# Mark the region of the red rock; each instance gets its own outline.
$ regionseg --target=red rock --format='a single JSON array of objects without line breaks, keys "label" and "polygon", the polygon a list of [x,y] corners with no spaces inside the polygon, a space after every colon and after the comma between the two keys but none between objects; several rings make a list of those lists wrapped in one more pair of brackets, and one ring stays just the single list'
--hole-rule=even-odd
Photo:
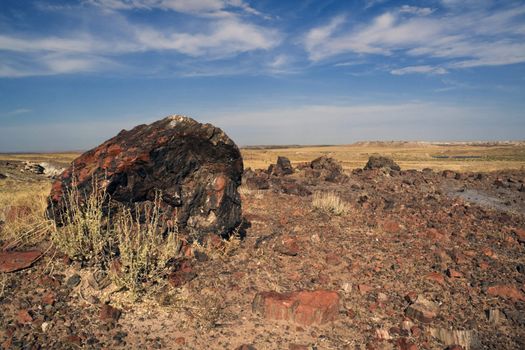
[{"label": "red rock", "polygon": [[453,278],[462,278],[463,276],[464,275],[460,272],[456,270],[448,268],[446,272],[448,277]]},{"label": "red rock", "polygon": [[329,283],[330,281],[330,277],[327,275],[329,274],[323,273],[322,272],[318,274],[318,277],[317,282],[321,285],[325,285]]},{"label": "red rock", "polygon": [[175,339],[175,343],[181,345],[185,345],[186,341],[184,337],[178,337]]},{"label": "red rock", "polygon": [[335,265],[339,265],[341,262],[341,258],[337,255],[334,253],[329,253],[325,258],[326,263],[333,266]]},{"label": "red rock", "polygon": [[445,285],[445,280],[444,276],[440,273],[436,272],[432,272],[428,274],[427,274],[426,278],[428,279],[436,282],[443,286]]},{"label": "red rock", "polygon": [[493,259],[496,259],[497,257],[496,253],[491,249],[489,247],[485,247],[482,249],[482,253],[487,256]]},{"label": "red rock", "polygon": [[51,292],[47,292],[47,293],[43,295],[42,299],[42,303],[46,305],[52,305],[54,304],[56,299],[55,298],[55,294]]},{"label": "red rock", "polygon": [[33,319],[31,315],[29,314],[28,310],[20,310],[17,314],[16,318],[19,323],[24,324],[28,324],[32,323]]},{"label": "red rock", "polygon": [[519,243],[525,243],[525,230],[517,228],[512,231],[516,234]]},{"label": "red rock", "polygon": [[399,338],[396,342],[396,344],[399,350],[416,350],[418,349],[416,345],[409,341],[405,338]]},{"label": "red rock", "polygon": [[434,242],[438,242],[447,241],[449,240],[449,237],[443,232],[434,228],[430,228],[424,233],[426,237],[430,240]]},{"label": "red rock", "polygon": [[49,288],[56,288],[60,287],[61,283],[56,279],[48,275],[41,276],[43,277],[38,278],[38,284]]},{"label": "red rock", "polygon": [[299,254],[300,250],[300,249],[297,238],[296,237],[287,235],[282,238],[275,248],[275,250],[282,254],[290,256],[295,256]]},{"label": "red rock", "polygon": [[118,309],[111,306],[107,304],[104,304],[101,308],[99,313],[99,317],[101,321],[117,322],[119,319],[121,315],[121,310]]},{"label": "red rock", "polygon": [[486,270],[491,266],[488,263],[484,262],[479,262],[478,265],[481,270]]},{"label": "red rock", "polygon": [[420,336],[422,333],[422,331],[420,327],[413,325],[410,329],[412,336],[416,338]]},{"label": "red rock", "polygon": [[383,223],[383,230],[388,233],[397,233],[401,231],[401,227],[399,223],[395,221],[390,220]]},{"label": "red rock", "polygon": [[79,336],[75,335],[71,335],[71,336],[66,337],[66,341],[71,344],[74,344],[80,347],[81,345],[81,340],[82,340]]},{"label": "red rock", "polygon": [[361,294],[362,295],[366,294],[373,290],[373,287],[369,285],[365,284],[359,284],[358,287],[358,289]]},{"label": "red rock", "polygon": [[4,251],[0,252],[0,272],[4,272],[4,273],[17,271],[23,269],[30,267],[42,254],[41,252],[36,250],[21,252],[13,251]]},{"label": "red rock", "polygon": [[487,293],[490,295],[496,296],[513,300],[514,301],[525,301],[525,297],[524,293],[520,291],[517,287],[510,285],[495,285],[487,288]]},{"label": "red rock", "polygon": [[192,268],[188,267],[183,264],[178,270],[172,273],[168,276],[168,283],[174,288],[178,288],[182,286],[192,280],[197,276],[195,272],[193,272]]},{"label": "red rock", "polygon": [[437,306],[434,302],[427,300],[423,297],[419,296],[414,304],[410,305],[405,311],[406,316],[407,316],[414,320],[417,320],[424,323],[430,323],[437,316],[439,311]]},{"label": "red rock", "polygon": [[314,291],[302,291],[286,293],[268,292],[261,292],[256,295],[252,304],[253,311],[259,313],[264,317],[269,319],[286,320],[294,322],[301,325],[323,324],[335,320],[339,313],[340,296],[337,292],[325,290],[318,290]]}]

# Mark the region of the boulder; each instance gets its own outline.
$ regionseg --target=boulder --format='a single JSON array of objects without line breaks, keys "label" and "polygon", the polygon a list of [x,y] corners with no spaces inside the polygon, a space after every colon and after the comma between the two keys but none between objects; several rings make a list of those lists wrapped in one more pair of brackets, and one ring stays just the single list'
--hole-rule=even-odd
[{"label": "boulder", "polygon": [[246,185],[248,189],[253,190],[265,190],[270,188],[269,176],[265,171],[259,170],[254,171],[250,169],[244,173],[243,178]]},{"label": "boulder", "polygon": [[268,173],[271,175],[278,176],[289,175],[293,173],[293,168],[289,159],[285,157],[279,155],[276,164],[271,164],[268,169]]},{"label": "boulder", "polygon": [[378,169],[388,169],[397,171],[401,171],[399,165],[394,162],[392,158],[382,156],[378,156],[373,155],[369,159],[367,163],[364,168],[365,170]]},{"label": "boulder", "polygon": [[310,177],[320,177],[322,180],[332,182],[343,182],[348,178],[344,174],[343,169],[340,163],[336,160],[332,158],[324,156],[322,156],[310,162],[310,167],[314,171],[309,171],[305,173],[305,176]]},{"label": "boulder", "polygon": [[232,232],[241,222],[241,200],[237,189],[240,185],[243,171],[243,163],[240,151],[233,141],[220,129],[210,124],[202,124],[190,118],[178,115],[173,115],[148,125],[140,125],[129,131],[123,130],[119,134],[74,160],[71,166],[62,173],[53,184],[48,203],[48,214],[60,225],[64,224],[68,200],[74,183],[80,195],[93,193],[95,186],[107,193],[104,208],[110,208],[112,213],[124,207],[134,209],[149,205],[155,200],[160,201],[160,215],[164,223],[176,223],[180,233],[192,233],[200,235],[211,233],[226,235]]}]

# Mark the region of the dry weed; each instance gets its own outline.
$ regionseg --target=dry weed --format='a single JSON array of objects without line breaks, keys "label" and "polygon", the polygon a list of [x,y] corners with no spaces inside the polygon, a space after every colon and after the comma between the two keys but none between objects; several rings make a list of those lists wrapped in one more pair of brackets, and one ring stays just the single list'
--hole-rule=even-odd
[{"label": "dry weed", "polygon": [[46,198],[49,191],[49,184],[40,182],[32,183],[22,183],[14,181],[8,181],[0,184],[0,222],[4,222],[0,227],[0,240],[5,242],[4,249],[22,248],[39,244],[52,229],[52,225],[50,221],[45,219],[44,213],[47,205]]},{"label": "dry weed", "polygon": [[101,188],[95,180],[92,185],[94,190],[87,196],[79,192],[78,188],[75,185],[70,188],[66,197],[66,208],[63,214],[64,225],[61,227],[55,227],[51,236],[53,241],[58,248],[72,259],[84,261],[99,261],[105,251],[109,249],[113,242],[112,230],[108,226],[109,219],[104,214],[104,204],[108,198],[105,189]]},{"label": "dry weed", "polygon": [[142,223],[137,215],[133,215],[129,209],[125,209],[116,218],[113,229],[118,252],[121,269],[118,273],[112,272],[110,274],[115,282],[131,291],[132,295],[137,297],[145,290],[144,283],[160,283],[168,272],[166,268],[170,260],[178,256],[182,246],[182,242],[179,238],[177,229],[170,229],[161,225],[160,220],[160,193],[150,207],[146,206],[143,213],[145,219]]},{"label": "dry weed", "polygon": [[313,196],[312,203],[313,207],[325,212],[336,215],[341,215],[345,214],[349,211],[349,207],[347,203],[342,200],[336,193],[332,192],[316,192]]}]

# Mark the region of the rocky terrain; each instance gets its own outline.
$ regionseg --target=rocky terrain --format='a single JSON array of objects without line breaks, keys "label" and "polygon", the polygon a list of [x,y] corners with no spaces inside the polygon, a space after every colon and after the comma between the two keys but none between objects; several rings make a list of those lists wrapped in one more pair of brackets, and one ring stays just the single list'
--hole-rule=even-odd
[{"label": "rocky terrain", "polygon": [[21,252],[7,250],[0,253],[0,349],[97,349],[118,348],[183,349],[521,349],[525,347],[525,172],[516,170],[485,173],[399,169],[391,159],[375,158],[364,168],[345,170],[333,159],[324,156],[308,162],[293,164],[283,157],[267,169],[246,169],[239,189],[246,229],[225,240],[212,234],[186,247],[183,255],[172,262],[168,285],[152,287],[151,297],[133,301],[109,280],[107,274],[96,267],[73,261],[56,250],[46,240]]}]

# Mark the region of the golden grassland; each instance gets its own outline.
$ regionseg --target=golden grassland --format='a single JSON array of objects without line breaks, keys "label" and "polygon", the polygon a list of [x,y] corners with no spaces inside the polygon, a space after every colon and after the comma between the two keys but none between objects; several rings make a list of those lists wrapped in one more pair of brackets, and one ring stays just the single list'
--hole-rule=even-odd
[{"label": "golden grassland", "polygon": [[[509,145],[469,145],[455,144],[449,145],[406,143],[371,143],[345,145],[255,149],[242,149],[245,167],[260,168],[265,168],[276,161],[277,156],[284,156],[289,158],[292,163],[307,162],[324,155],[339,160],[346,170],[363,167],[371,155],[376,154],[387,156],[392,158],[399,164],[402,169],[416,169],[431,168],[437,171],[447,169],[459,171],[481,172],[508,169],[525,169],[525,144]],[[446,158],[434,158],[437,156],[464,156],[481,157],[468,159]]]},{"label": "golden grassland", "polygon": [[0,160],[13,161],[26,161],[38,163],[45,162],[49,162],[56,163],[61,165],[66,166],[81,154],[77,152],[64,152],[62,153],[0,153]]},{"label": "golden grassland", "polygon": [[[477,171],[493,171],[507,169],[525,169],[525,142],[513,144],[499,144],[493,145],[485,144],[477,145],[404,142],[369,142],[346,145],[320,146],[310,146],[243,148],[241,150],[243,156],[245,168],[267,168],[270,164],[275,163],[278,156],[288,157],[292,163],[307,162],[324,155],[338,159],[346,170],[363,167],[371,155],[376,154],[392,157],[403,169],[416,169],[431,168],[435,170]],[[67,165],[81,153],[69,152],[62,153],[0,154],[0,160],[13,160],[39,162],[50,162]],[[471,156],[480,158],[461,159],[452,158],[456,156]],[[436,156],[449,156],[450,158],[436,158]]]}]

